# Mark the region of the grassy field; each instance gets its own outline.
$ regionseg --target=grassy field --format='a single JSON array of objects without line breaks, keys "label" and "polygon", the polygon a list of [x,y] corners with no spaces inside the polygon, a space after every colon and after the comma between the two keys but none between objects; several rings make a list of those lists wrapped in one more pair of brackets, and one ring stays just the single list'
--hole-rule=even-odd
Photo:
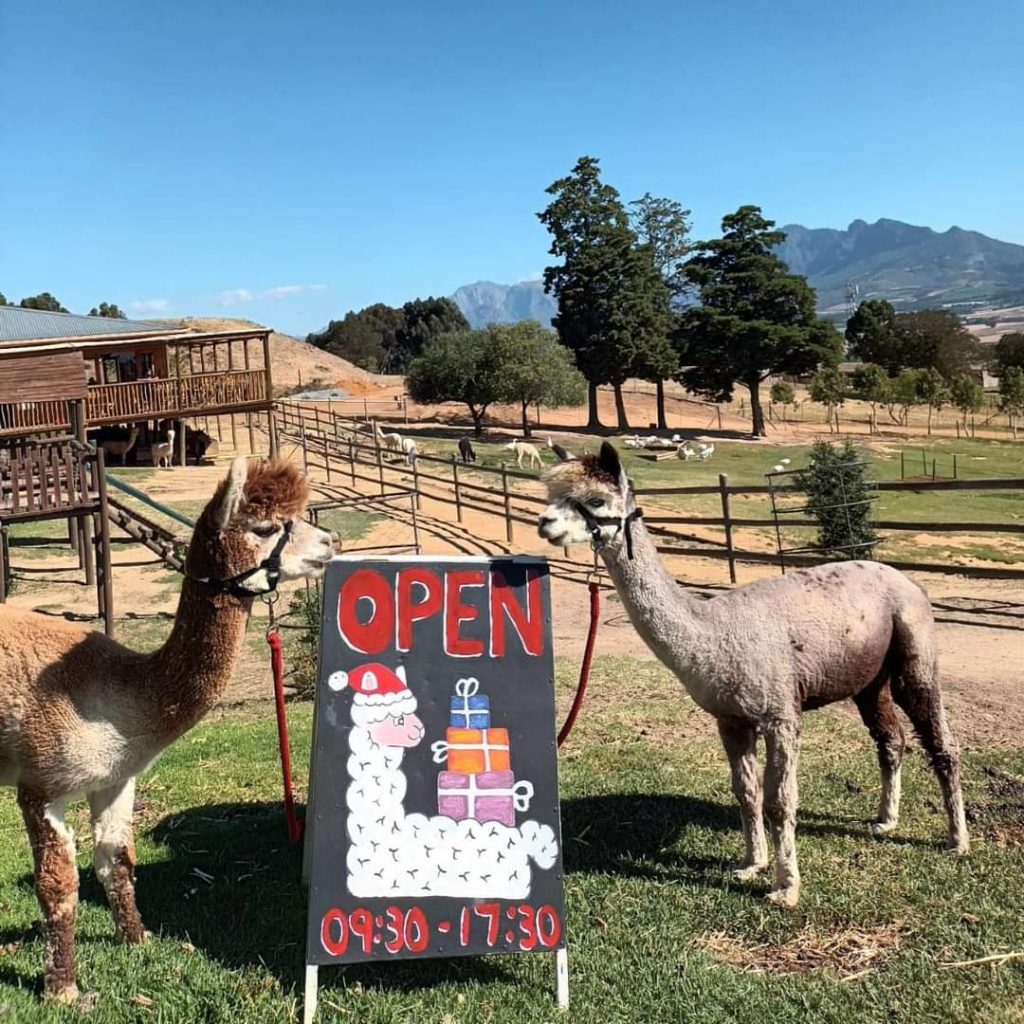
[{"label": "grassy field", "polygon": [[[859,726],[825,713],[809,716],[802,766],[799,837],[806,896],[799,913],[767,907],[764,883],[736,884],[726,868],[741,852],[741,839],[723,758],[703,716],[678,695],[677,684],[657,665],[606,659],[597,661],[589,705],[560,762],[573,1022],[903,1022],[1007,1024],[1024,1020],[1024,961],[943,969],[942,964],[1024,949],[1024,752],[971,751],[966,757],[966,791],[975,843],[969,859],[951,859],[940,850],[944,827],[935,786],[917,751],[907,759],[903,823],[895,837],[881,843],[868,837],[864,823],[877,800],[877,772],[867,736]],[[74,810],[83,879],[77,935],[81,989],[100,993],[87,1019],[98,1023],[199,1021],[263,1024],[296,1020],[303,950],[304,898],[299,882],[300,853],[285,843],[273,718],[263,711],[212,719],[179,742],[142,780],[138,798],[139,902],[154,939],[144,948],[117,947],[100,888],[87,871],[92,857],[84,813]],[[553,970],[550,956],[495,957],[322,971],[321,1021],[523,1024],[553,1021]],[[28,932],[36,914],[26,842],[11,794],[0,799],[0,1019],[13,1022],[78,1021],[78,1010],[40,1007],[41,942]],[[293,705],[290,713],[297,775],[302,793],[310,732],[310,707]],[[575,666],[559,664],[558,683],[564,705]],[[642,709],[621,697],[644,690]]]}]

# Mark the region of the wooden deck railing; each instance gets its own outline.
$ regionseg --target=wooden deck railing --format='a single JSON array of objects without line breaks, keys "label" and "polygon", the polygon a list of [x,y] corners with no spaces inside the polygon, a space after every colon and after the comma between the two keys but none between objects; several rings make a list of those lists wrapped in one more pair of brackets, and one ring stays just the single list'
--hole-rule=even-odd
[{"label": "wooden deck railing", "polygon": [[0,404],[0,437],[18,437],[35,432],[64,431],[69,428],[69,417],[68,404],[64,401],[32,401]]},{"label": "wooden deck railing", "polygon": [[249,407],[264,403],[267,399],[264,373],[262,369],[249,369],[189,375],[176,378],[145,380],[118,384],[90,385],[87,398],[87,416],[89,425],[130,421],[144,418],[155,419]]},{"label": "wooden deck railing", "polygon": [[0,464],[0,521],[6,523],[20,518],[37,519],[52,515],[66,514],[70,510],[95,511],[97,490],[97,454],[94,448],[67,439],[34,443],[16,443],[9,449],[5,449]]}]

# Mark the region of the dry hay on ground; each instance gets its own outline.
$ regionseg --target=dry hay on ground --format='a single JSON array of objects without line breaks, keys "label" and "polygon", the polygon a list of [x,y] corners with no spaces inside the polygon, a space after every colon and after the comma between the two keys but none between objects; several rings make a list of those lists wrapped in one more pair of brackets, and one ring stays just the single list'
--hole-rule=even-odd
[{"label": "dry hay on ground", "polygon": [[902,927],[897,923],[870,928],[858,927],[835,928],[823,935],[808,925],[786,943],[749,945],[723,931],[708,932],[694,940],[697,946],[709,952],[721,963],[752,973],[806,974],[818,971],[831,971],[844,980],[878,968],[901,947]]}]

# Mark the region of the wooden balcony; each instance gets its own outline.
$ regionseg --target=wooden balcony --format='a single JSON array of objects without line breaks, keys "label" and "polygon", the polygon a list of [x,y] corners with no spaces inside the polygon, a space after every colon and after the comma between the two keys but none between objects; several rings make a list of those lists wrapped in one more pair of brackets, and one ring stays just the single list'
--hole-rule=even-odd
[{"label": "wooden balcony", "polygon": [[194,374],[180,377],[89,386],[86,402],[87,421],[90,426],[232,412],[266,407],[268,400],[265,374],[261,368]]}]

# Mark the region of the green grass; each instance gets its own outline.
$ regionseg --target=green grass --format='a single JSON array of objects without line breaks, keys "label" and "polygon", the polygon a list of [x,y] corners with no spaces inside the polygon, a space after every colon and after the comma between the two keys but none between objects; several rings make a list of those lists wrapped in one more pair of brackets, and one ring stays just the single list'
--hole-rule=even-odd
[{"label": "green grass", "polygon": [[[907,757],[903,821],[895,838],[877,843],[863,826],[877,799],[877,772],[867,736],[859,726],[824,713],[808,716],[802,764],[799,844],[805,889],[801,911],[792,914],[764,904],[765,883],[735,884],[726,868],[741,852],[741,839],[723,757],[704,720],[660,666],[623,659],[597,662],[588,706],[560,762],[573,1022],[806,1022],[1019,1022],[1024,998],[1024,963],[941,971],[936,964],[1023,948],[1024,855],[1006,840],[1020,842],[1024,752],[971,751],[966,758],[966,791],[976,843],[969,859],[951,859],[940,850],[944,827],[934,783],[917,752]],[[264,713],[210,720],[182,739],[140,783],[138,815],[138,888],[141,911],[156,938],[145,948],[117,947],[101,891],[86,871],[92,858],[83,810],[71,813],[81,845],[82,897],[77,930],[80,988],[101,993],[88,1019],[99,1024],[148,1021],[270,1024],[296,1019],[303,957],[305,900],[299,882],[300,852],[285,843],[273,717]],[[556,1020],[550,956],[499,957],[323,970],[320,1021],[530,1024]],[[41,942],[25,935],[37,912],[29,875],[29,853],[12,797],[0,798],[0,1016],[6,1022],[78,1021],[76,1010],[43,1007],[37,1002],[42,966]],[[828,967],[796,975],[771,968],[780,946],[800,934],[827,938],[848,927],[897,929],[901,945],[845,983]],[[770,970],[753,974],[717,960],[699,939],[721,931],[740,949],[758,947]],[[289,719],[301,793],[311,726],[309,706],[292,706]],[[563,705],[576,666],[557,666]],[[642,706],[627,698],[644,692]]]}]

